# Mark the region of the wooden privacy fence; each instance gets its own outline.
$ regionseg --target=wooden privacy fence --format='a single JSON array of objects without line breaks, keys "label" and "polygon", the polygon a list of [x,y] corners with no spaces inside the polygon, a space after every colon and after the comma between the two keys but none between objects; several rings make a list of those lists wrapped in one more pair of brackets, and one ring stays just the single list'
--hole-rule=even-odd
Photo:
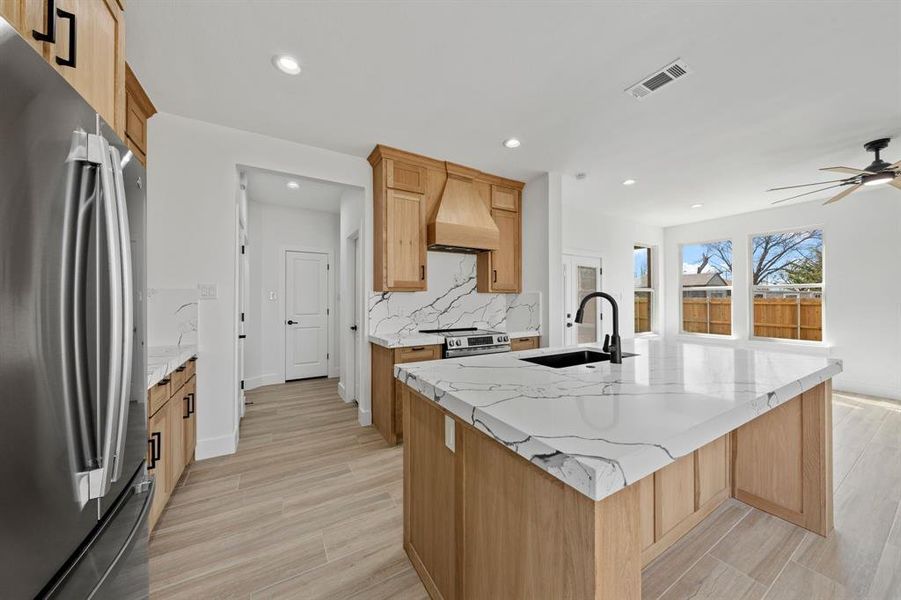
[{"label": "wooden privacy fence", "polygon": [[651,330],[650,311],[650,298],[648,294],[642,294],[636,293],[634,303],[634,319],[635,323],[634,332],[647,332]]},{"label": "wooden privacy fence", "polygon": [[[815,341],[822,341],[822,298],[754,298],[754,336]],[[683,298],[683,331],[687,332],[731,335],[731,298],[716,297],[714,298]],[[649,319],[649,306],[640,304],[636,298],[636,327],[639,322],[639,311],[644,310]]]}]

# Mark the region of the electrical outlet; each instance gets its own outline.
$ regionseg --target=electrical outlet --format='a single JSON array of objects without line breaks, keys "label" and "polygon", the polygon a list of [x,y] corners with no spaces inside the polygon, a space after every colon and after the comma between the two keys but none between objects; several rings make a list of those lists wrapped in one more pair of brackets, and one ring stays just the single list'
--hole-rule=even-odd
[{"label": "electrical outlet", "polygon": [[200,299],[218,299],[218,293],[217,284],[211,283],[205,284],[198,284],[199,295]]},{"label": "electrical outlet", "polygon": [[453,419],[449,416],[445,415],[445,444],[447,448],[453,452],[455,452],[455,423]]}]

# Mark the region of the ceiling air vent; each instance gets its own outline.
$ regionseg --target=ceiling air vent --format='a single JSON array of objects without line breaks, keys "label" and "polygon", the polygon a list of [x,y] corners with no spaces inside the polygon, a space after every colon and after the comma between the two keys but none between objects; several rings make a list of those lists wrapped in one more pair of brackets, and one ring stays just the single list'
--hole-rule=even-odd
[{"label": "ceiling air vent", "polygon": [[690,68],[680,59],[677,60],[656,72],[645,78],[640,82],[624,90],[636,99],[640,100],[670,83],[691,73]]}]

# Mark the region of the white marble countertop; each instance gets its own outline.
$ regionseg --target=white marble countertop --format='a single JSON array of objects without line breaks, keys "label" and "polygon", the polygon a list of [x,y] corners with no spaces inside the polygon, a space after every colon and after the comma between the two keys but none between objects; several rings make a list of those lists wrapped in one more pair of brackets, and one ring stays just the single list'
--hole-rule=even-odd
[{"label": "white marble countertop", "polygon": [[[368,339],[372,343],[388,348],[397,348],[426,345],[432,345],[436,344],[443,345],[445,338],[439,335],[419,333],[411,334],[370,334]],[[511,338],[530,337],[537,337],[541,335],[540,331],[530,330],[524,331],[506,332]]]},{"label": "white marble countertop", "polygon": [[197,345],[182,345],[180,346],[152,346],[147,349],[147,363],[146,372],[147,390],[164,378],[191,357],[197,356]]},{"label": "white marble countertop", "polygon": [[369,342],[388,348],[397,348],[426,345],[444,344],[444,337],[438,335],[430,334],[414,333],[416,334],[369,334]]},{"label": "white marble countertop", "polygon": [[777,350],[755,350],[661,338],[625,341],[624,350],[639,354],[616,365],[605,362],[559,369],[523,362],[521,358],[579,349],[554,348],[396,365],[395,376],[417,391],[592,499],[600,500],[706,444],[842,371],[841,360]]}]

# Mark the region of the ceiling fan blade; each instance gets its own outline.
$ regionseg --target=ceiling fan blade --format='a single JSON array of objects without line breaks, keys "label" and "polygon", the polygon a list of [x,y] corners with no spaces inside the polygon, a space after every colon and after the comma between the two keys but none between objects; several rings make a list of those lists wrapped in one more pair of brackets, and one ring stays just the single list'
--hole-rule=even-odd
[{"label": "ceiling fan blade", "polygon": [[889,166],[887,170],[901,170],[901,161],[899,161]]},{"label": "ceiling fan blade", "polygon": [[816,190],[811,191],[800,194],[772,202],[772,204],[777,204],[800,197],[808,195],[813,194],[838,187],[846,184],[838,184],[836,185],[830,186]]},{"label": "ceiling fan blade", "polygon": [[901,177],[897,177],[892,181],[889,184],[899,189],[901,189]]},{"label": "ceiling fan blade", "polygon": [[863,185],[861,184],[856,184],[841,192],[823,203],[825,205],[827,205],[838,201],[855,191]]},{"label": "ceiling fan blade", "polygon": [[870,174],[870,172],[868,171],[846,167],[840,166],[834,167],[820,168],[821,171],[830,171],[834,172],[845,173],[855,175]]},{"label": "ceiling fan blade", "polygon": [[824,181],[820,182],[781,187],[771,188],[767,190],[767,192],[798,188],[831,183],[844,182],[849,178],[844,178],[846,179],[841,179]]}]

